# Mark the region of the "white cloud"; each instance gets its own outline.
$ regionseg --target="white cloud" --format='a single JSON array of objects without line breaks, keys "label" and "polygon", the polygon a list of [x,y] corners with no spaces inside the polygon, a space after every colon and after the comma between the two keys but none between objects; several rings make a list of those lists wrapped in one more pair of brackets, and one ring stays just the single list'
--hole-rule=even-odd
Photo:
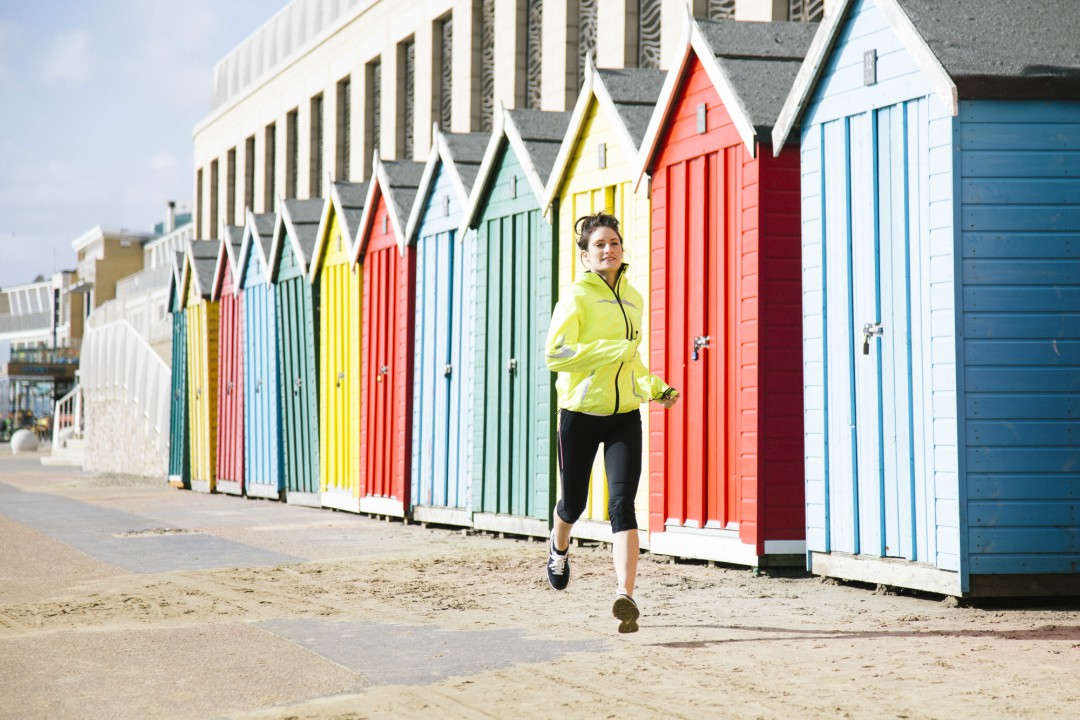
[{"label": "white cloud", "polygon": [[88,77],[92,59],[90,52],[90,33],[84,29],[59,34],[48,46],[47,54],[42,70],[42,79],[45,84],[50,85],[64,83],[80,83]]},{"label": "white cloud", "polygon": [[163,150],[150,157],[150,165],[153,170],[166,171],[171,170],[177,166],[177,159],[173,153],[167,150]]}]

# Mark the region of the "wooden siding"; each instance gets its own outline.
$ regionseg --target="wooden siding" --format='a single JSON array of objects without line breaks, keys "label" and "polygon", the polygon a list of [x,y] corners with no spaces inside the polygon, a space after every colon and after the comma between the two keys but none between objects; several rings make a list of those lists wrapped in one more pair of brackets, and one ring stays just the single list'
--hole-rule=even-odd
[{"label": "wooden siding", "polygon": [[269,284],[265,266],[253,247],[248,254],[247,268],[244,274],[243,303],[245,333],[244,392],[245,401],[244,446],[244,470],[245,486],[250,494],[277,496],[283,488],[283,463],[282,432],[280,417],[280,381],[279,376],[280,356],[277,329],[277,314],[273,284]]},{"label": "wooden siding", "polygon": [[[648,310],[649,266],[649,201],[647,184],[643,184],[639,192],[634,192],[632,163],[637,158],[628,156],[610,119],[594,96],[589,104],[581,130],[571,154],[555,201],[559,209],[555,239],[560,295],[584,274],[574,226],[579,217],[602,211],[613,214],[619,221],[624,243],[624,261],[629,264],[627,279],[646,299],[642,323],[640,352],[647,365],[649,354],[649,315]],[[598,451],[594,464],[586,508],[582,517],[589,520],[608,522],[608,493],[603,453]],[[644,481],[640,483],[635,505],[640,527],[646,527],[648,514],[648,426],[648,406],[642,408],[642,473]],[[598,146],[605,144],[605,167],[600,168]]]},{"label": "wooden siding", "polygon": [[962,437],[966,465],[968,549],[972,574],[1076,573],[1080,562],[1080,474],[1080,171],[1080,102],[964,101],[959,113],[961,252],[961,312],[963,372]]},{"label": "wooden siding", "polygon": [[[828,61],[803,124],[801,150],[806,508],[808,549],[905,557],[949,570],[959,570],[958,464],[956,451],[955,356],[951,117],[869,0],[856,3]],[[864,50],[877,50],[878,84],[863,87],[861,69]],[[872,341],[869,357],[862,354],[863,322],[882,322],[886,333]]]},{"label": "wooden siding", "polygon": [[217,447],[216,475],[219,486],[222,481],[234,483],[236,494],[242,494],[244,471],[243,332],[243,319],[242,296],[235,284],[231,264],[226,257],[225,275],[219,301],[219,319],[217,415],[218,420],[216,437]]},{"label": "wooden siding", "polygon": [[280,261],[275,290],[278,332],[281,356],[280,380],[286,493],[293,492],[308,496],[318,495],[320,486],[317,377],[316,350],[318,320],[315,310],[318,301],[297,260],[290,242],[286,241]]},{"label": "wooden siding", "polygon": [[471,492],[469,465],[471,461],[469,438],[471,413],[466,393],[471,383],[469,355],[464,349],[472,337],[463,331],[463,262],[462,245],[455,236],[461,220],[463,198],[459,197],[444,165],[440,163],[423,208],[416,246],[416,290],[412,436],[412,504],[456,508],[469,508]]},{"label": "wooden siding", "polygon": [[344,497],[351,503],[342,508],[359,510],[358,505],[351,504],[359,499],[360,457],[359,443],[360,427],[360,337],[361,267],[350,262],[350,249],[344,239],[340,218],[332,208],[321,257],[313,259],[320,292],[319,375],[320,486],[321,492]]},{"label": "wooden siding", "polygon": [[190,477],[189,418],[187,358],[188,354],[185,312],[183,308],[176,308],[172,311],[173,319],[171,378],[172,395],[170,411],[169,477],[174,482],[179,482],[185,487],[190,487]]},{"label": "wooden siding", "polygon": [[363,262],[361,401],[361,458],[360,497],[391,499],[396,514],[403,515],[410,506],[411,472],[411,430],[413,326],[415,251],[411,246],[401,255],[393,228],[389,221],[385,197],[377,190]]},{"label": "wooden siding", "polygon": [[[485,192],[486,202],[478,222],[475,259],[476,314],[472,332],[475,339],[475,375],[473,393],[477,399],[473,431],[473,479],[472,511],[536,518],[549,524],[554,500],[554,376],[545,368],[543,349],[553,305],[556,279],[551,227],[543,218],[527,183],[521,163],[504,142]],[[517,358],[517,370],[511,374],[507,366],[511,358]],[[511,177],[515,177],[516,194],[511,193]]]}]

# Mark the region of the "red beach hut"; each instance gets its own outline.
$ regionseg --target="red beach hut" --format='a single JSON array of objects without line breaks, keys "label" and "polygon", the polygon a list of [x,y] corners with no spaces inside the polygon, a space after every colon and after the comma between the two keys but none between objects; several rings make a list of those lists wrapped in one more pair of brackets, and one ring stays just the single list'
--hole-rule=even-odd
[{"label": "red beach hut", "polygon": [[238,282],[239,259],[244,230],[243,226],[224,226],[221,247],[218,258],[211,299],[219,304],[219,320],[216,455],[216,487],[219,492],[240,495],[244,494],[244,454],[243,325],[242,290]]},{"label": "red beach hut", "polygon": [[406,242],[406,225],[425,167],[424,163],[405,161],[393,162],[381,161],[376,153],[353,258],[363,266],[361,351],[360,490],[360,512],[403,517],[410,506],[411,458],[413,334],[414,330],[415,249]]},{"label": "red beach hut", "polygon": [[805,551],[802,428],[800,250],[800,180],[797,152],[774,158],[769,142],[772,128],[816,29],[816,24],[689,20],[681,56],[673,63],[640,150],[638,177],[651,176],[650,369],[682,392],[685,399],[669,412],[655,406],[650,414],[649,507],[650,544],[653,552],[750,565],[803,564]]}]

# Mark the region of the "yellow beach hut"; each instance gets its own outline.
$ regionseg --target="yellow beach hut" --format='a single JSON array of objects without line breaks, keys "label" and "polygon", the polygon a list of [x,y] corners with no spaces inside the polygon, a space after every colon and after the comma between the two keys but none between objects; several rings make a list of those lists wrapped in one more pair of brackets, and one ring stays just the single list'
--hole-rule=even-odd
[{"label": "yellow beach hut", "polygon": [[[560,295],[584,273],[575,243],[574,223],[582,215],[603,211],[619,218],[630,283],[647,299],[649,286],[649,236],[650,207],[647,182],[636,187],[637,153],[664,83],[664,73],[659,70],[633,68],[617,70],[595,69],[590,55],[586,60],[585,79],[544,193],[543,206],[554,218],[555,249]],[[586,511],[573,531],[576,537],[609,541],[611,536],[608,520],[608,497],[602,451],[597,453]],[[647,441],[642,456],[643,471],[635,505],[642,533],[641,544],[647,547],[648,508]],[[643,358],[648,358],[648,313],[645,307],[640,350]],[[648,438],[648,412],[642,412],[643,438]]]},{"label": "yellow beach hut", "polygon": [[191,490],[212,493],[215,489],[216,449],[218,305],[211,300],[214,277],[221,246],[220,240],[190,240],[186,246],[181,301],[186,316],[188,383],[189,427],[191,458]]},{"label": "yellow beach hut", "polygon": [[320,491],[322,506],[354,512],[360,512],[360,378],[362,267],[352,262],[352,253],[367,191],[367,183],[334,182],[323,210],[309,271],[309,281],[318,287],[319,309],[319,395]]}]

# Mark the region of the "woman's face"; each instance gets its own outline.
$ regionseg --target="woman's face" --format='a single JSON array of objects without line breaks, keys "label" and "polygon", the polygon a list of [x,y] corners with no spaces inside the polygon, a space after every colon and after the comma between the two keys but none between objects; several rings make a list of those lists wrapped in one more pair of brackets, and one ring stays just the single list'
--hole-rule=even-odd
[{"label": "woman's face", "polygon": [[622,244],[616,231],[609,227],[601,226],[594,230],[589,237],[586,250],[581,251],[585,264],[589,270],[607,277],[612,276],[618,271],[622,264],[623,258],[623,251]]}]

